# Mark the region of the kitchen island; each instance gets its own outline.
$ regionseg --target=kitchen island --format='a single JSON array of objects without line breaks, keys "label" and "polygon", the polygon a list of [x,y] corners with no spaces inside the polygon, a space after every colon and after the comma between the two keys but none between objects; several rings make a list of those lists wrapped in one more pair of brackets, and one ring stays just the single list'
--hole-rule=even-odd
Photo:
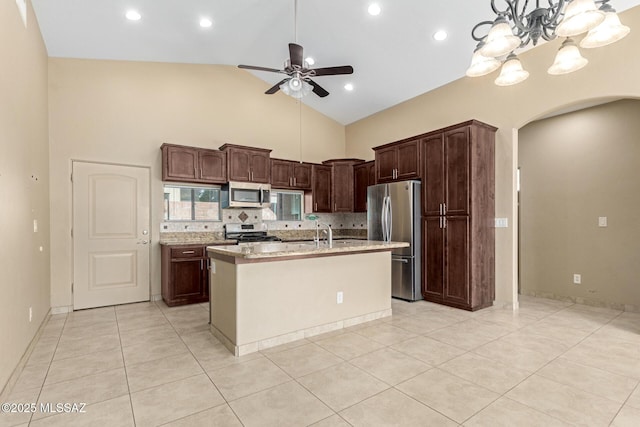
[{"label": "kitchen island", "polygon": [[211,331],[234,355],[239,356],[289,342],[391,315],[391,250],[409,245],[402,242],[384,242],[361,240],[336,240],[331,248],[324,242],[317,246],[314,242],[290,243],[265,243],[243,246],[214,246],[206,248],[211,262],[210,272]]}]

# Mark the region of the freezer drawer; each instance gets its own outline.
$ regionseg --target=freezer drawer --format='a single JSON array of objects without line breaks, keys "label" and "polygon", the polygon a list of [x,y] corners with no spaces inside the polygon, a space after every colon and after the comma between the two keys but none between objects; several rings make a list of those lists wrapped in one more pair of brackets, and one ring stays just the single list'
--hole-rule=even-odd
[{"label": "freezer drawer", "polygon": [[410,301],[423,300],[420,287],[420,270],[419,265],[416,265],[416,261],[414,257],[404,257],[392,256],[392,297]]}]

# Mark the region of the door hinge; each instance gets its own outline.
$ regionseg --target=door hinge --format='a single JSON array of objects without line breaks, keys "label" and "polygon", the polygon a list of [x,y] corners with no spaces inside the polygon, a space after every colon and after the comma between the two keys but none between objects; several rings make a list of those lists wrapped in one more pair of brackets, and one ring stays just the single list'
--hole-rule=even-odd
[{"label": "door hinge", "polygon": [[73,239],[73,227],[70,231],[71,236]]},{"label": "door hinge", "polygon": [[74,284],[72,281],[71,286],[71,291],[73,294],[74,290]]},{"label": "door hinge", "polygon": [[70,181],[73,182],[73,173],[71,173],[70,177]]}]

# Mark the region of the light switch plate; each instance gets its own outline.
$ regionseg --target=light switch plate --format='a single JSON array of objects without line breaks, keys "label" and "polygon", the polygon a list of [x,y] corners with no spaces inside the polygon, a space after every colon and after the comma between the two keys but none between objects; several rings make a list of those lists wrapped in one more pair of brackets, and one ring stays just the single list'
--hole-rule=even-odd
[{"label": "light switch plate", "polygon": [[598,226],[601,227],[607,227],[607,217],[599,217],[598,220]]},{"label": "light switch plate", "polygon": [[508,228],[508,218],[495,218],[495,228]]},{"label": "light switch plate", "polygon": [[26,0],[16,0],[16,3],[18,7],[24,26],[27,27],[27,7]]}]

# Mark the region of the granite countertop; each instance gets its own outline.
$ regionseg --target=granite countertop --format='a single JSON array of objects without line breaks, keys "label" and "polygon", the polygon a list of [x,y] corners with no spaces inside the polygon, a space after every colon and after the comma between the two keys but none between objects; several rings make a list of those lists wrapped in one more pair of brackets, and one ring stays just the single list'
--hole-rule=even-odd
[{"label": "granite countertop", "polygon": [[259,243],[250,245],[236,246],[213,246],[207,247],[208,254],[214,258],[219,255],[236,259],[236,262],[243,260],[266,260],[270,259],[276,261],[280,258],[288,258],[322,256],[331,255],[342,255],[352,252],[361,252],[390,251],[397,248],[407,247],[410,245],[405,242],[389,242],[362,240],[340,240],[334,241],[332,249],[325,242],[321,242],[319,248],[313,243],[302,242],[298,243],[275,242]]},{"label": "granite countertop", "polygon": [[235,240],[225,240],[223,232],[162,232],[160,235],[160,245],[170,245],[174,246],[183,245],[232,245],[238,242]]}]

